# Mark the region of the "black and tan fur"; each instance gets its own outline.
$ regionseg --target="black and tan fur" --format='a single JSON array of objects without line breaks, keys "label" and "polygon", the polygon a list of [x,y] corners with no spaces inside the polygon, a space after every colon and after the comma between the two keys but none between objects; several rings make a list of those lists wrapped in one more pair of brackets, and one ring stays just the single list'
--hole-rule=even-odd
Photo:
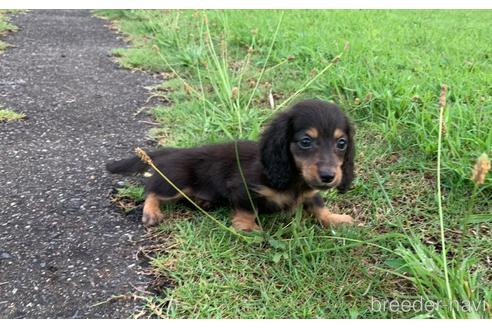
[{"label": "black and tan fur", "polygon": [[[290,210],[301,204],[325,226],[327,225],[353,222],[350,216],[331,213],[325,206],[318,191],[336,187],[341,192],[347,191],[352,181],[354,173],[354,148],[353,133],[350,122],[343,112],[334,104],[318,100],[305,100],[294,105],[291,109],[277,114],[262,134],[259,143],[251,141],[238,141],[234,143],[206,145],[194,148],[165,148],[149,153],[157,167],[178,187],[203,207],[208,209],[218,206],[231,206],[233,210],[232,225],[239,230],[248,231],[260,229],[255,221],[255,211],[260,213]],[[146,197],[142,221],[146,225],[155,225],[164,218],[159,206],[161,202],[175,201],[181,198],[179,193],[157,174],[153,174],[145,186]],[[113,173],[130,173],[141,172],[149,168],[139,158],[135,157],[109,163],[106,168]],[[238,168],[235,147],[237,146],[240,164],[253,202],[253,208]]]}]

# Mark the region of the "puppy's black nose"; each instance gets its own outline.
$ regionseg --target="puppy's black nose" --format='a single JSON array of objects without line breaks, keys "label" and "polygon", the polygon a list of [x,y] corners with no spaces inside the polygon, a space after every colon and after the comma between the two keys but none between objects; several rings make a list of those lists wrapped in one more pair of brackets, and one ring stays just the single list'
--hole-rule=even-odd
[{"label": "puppy's black nose", "polygon": [[320,171],[319,174],[320,178],[323,183],[329,183],[333,181],[335,177],[335,173],[331,171]]}]

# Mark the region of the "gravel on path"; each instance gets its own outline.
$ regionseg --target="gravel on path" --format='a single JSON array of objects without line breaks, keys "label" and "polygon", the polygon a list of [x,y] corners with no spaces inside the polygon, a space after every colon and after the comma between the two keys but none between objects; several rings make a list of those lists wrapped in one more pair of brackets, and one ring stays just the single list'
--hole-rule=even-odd
[{"label": "gravel on path", "polygon": [[143,87],[157,83],[158,79],[148,74],[120,69],[112,60],[110,54],[112,48],[125,47],[124,43],[106,27],[108,23],[91,15],[91,11],[35,10],[13,17],[12,21],[20,30],[3,39],[14,46],[0,55],[0,105],[27,115],[26,121],[0,123],[0,318],[128,318],[140,304],[127,300],[94,305],[113,296],[135,292],[136,288],[145,288],[148,279],[139,273],[142,264],[135,258],[139,247],[132,242],[144,233],[141,224],[126,218],[111,205],[108,195],[117,178],[105,172],[104,165],[108,160],[128,156],[132,148],[145,144],[148,126],[134,117],[137,110],[144,105],[147,95]]}]

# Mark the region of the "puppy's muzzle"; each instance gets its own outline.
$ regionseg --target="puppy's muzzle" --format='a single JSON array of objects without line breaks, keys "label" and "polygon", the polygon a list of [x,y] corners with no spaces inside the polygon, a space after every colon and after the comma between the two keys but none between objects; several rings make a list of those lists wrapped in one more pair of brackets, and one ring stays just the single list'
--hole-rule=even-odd
[{"label": "puppy's muzzle", "polygon": [[335,180],[336,174],[334,170],[321,170],[318,172],[320,180],[324,184],[329,184]]}]

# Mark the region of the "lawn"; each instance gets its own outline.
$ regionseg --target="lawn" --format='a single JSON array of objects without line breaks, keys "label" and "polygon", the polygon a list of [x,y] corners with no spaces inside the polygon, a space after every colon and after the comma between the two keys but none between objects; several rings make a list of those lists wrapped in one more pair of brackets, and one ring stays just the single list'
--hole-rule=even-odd
[{"label": "lawn", "polygon": [[[487,169],[487,156],[492,156],[492,18],[492,11],[382,11],[376,10],[324,11],[183,11],[113,10],[96,12],[112,21],[131,43],[131,48],[113,50],[122,67],[160,72],[166,79],[161,85],[152,86],[151,94],[169,104],[151,109],[158,126],[149,132],[160,144],[184,147],[235,139],[256,139],[262,127],[276,111],[284,109],[295,100],[316,97],[340,104],[356,125],[357,159],[357,178],[347,194],[325,193],[326,204],[336,212],[353,215],[358,225],[325,230],[298,210],[293,217],[285,214],[260,217],[266,233],[256,236],[237,237],[200,212],[168,205],[169,220],[158,227],[153,234],[166,237],[160,251],[154,253],[151,264],[157,278],[166,282],[155,296],[148,297],[146,308],[135,316],[183,318],[389,318],[393,317],[492,318],[492,174],[488,174],[483,182],[472,178],[473,168],[480,155],[482,168]],[[229,226],[229,209],[222,209],[209,214]],[[134,186],[129,194],[140,198]],[[432,305],[422,311],[422,303]]]}]

